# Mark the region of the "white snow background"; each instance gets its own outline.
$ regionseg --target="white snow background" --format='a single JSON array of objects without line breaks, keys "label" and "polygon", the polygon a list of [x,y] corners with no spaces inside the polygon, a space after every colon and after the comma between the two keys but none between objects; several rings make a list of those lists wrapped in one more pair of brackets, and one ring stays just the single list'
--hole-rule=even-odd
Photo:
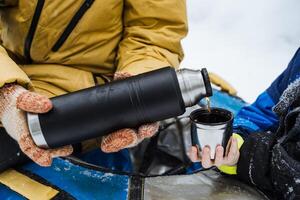
[{"label": "white snow background", "polygon": [[300,45],[300,0],[253,0],[249,1],[239,0],[191,0],[187,1],[188,7],[189,33],[187,37],[183,42],[185,53],[185,58],[181,66],[184,67],[198,69],[205,66],[210,71],[217,73],[230,82],[238,91],[238,95],[250,102],[254,101],[257,95],[266,89],[271,83],[286,67],[288,63]]}]

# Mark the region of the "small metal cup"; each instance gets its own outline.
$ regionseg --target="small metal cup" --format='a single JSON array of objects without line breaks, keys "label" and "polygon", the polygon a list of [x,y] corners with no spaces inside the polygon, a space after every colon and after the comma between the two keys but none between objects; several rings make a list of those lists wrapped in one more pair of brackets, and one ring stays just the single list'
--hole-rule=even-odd
[{"label": "small metal cup", "polygon": [[217,145],[222,145],[225,149],[228,142],[232,134],[233,115],[230,111],[220,108],[211,108],[211,113],[206,109],[198,109],[194,111],[190,114],[190,118],[192,122],[191,129],[192,127],[192,144],[196,146],[200,152],[205,146],[209,146],[211,154],[211,159],[214,159],[215,155],[215,149]]}]

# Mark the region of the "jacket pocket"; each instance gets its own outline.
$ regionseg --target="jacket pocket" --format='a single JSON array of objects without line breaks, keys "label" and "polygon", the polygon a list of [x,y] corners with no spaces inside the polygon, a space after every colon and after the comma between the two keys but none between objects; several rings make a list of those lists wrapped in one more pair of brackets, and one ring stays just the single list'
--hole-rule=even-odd
[{"label": "jacket pocket", "polygon": [[67,39],[78,23],[85,13],[91,6],[93,4],[94,0],[85,0],[84,2],[79,9],[75,14],[63,32],[60,37],[53,46],[51,50],[55,52],[59,50],[60,48],[64,43]]}]

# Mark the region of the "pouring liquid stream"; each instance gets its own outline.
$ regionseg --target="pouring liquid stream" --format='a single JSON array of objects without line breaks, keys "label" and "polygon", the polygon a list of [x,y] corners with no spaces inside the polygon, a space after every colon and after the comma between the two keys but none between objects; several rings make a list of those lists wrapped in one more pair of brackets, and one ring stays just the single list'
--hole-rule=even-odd
[{"label": "pouring liquid stream", "polygon": [[208,97],[204,98],[206,99],[207,105],[208,106],[206,106],[209,113],[211,113],[211,107],[210,98]]}]

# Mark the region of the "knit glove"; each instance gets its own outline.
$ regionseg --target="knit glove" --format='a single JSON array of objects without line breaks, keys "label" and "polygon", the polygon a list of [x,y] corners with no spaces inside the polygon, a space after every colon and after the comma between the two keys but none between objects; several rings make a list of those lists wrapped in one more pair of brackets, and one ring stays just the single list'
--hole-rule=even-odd
[{"label": "knit glove", "polygon": [[21,150],[31,159],[38,164],[42,166],[50,166],[52,162],[52,158],[63,156],[67,156],[71,154],[73,150],[72,146],[68,146],[60,148],[47,150],[37,147],[34,142],[30,135],[27,123],[26,118],[25,112],[40,113],[45,113],[52,109],[52,104],[50,100],[46,97],[33,92],[31,92],[16,84],[8,84],[0,89],[0,119],[4,127],[9,135],[18,142]]},{"label": "knit glove", "polygon": [[[117,152],[123,149],[133,147],[137,145],[146,138],[149,138],[153,136],[157,132],[159,127],[159,123],[157,121],[156,123],[146,124],[141,126],[137,129],[133,129],[127,128],[119,130],[110,134],[106,136],[102,137],[101,144],[101,150],[104,152],[108,153]],[[114,80],[120,80],[128,78],[128,77],[132,76],[131,74],[122,72],[116,72],[114,76]]]}]

